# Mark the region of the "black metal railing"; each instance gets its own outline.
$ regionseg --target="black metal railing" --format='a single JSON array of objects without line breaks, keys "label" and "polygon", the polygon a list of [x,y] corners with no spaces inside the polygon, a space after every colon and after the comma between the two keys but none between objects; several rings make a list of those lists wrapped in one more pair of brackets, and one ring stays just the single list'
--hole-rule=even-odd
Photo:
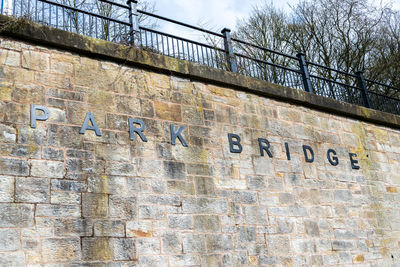
[{"label": "black metal railing", "polygon": [[[400,89],[395,87],[364,78],[363,73],[359,71],[355,74],[348,73],[305,60],[304,54],[300,53],[295,56],[289,55],[240,40],[231,37],[229,29],[224,29],[218,33],[161,16],[145,11],[137,9],[137,1],[129,0],[126,5],[108,0],[95,0],[78,4],[75,0],[73,6],[66,0],[13,0],[11,5],[1,5],[1,14],[23,17],[32,21],[60,29],[114,42],[137,47],[167,56],[185,60],[219,69],[230,71],[255,78],[305,91],[341,101],[400,115]],[[158,30],[140,23],[142,17],[150,18],[158,22],[171,23],[177,27],[181,27],[200,34],[199,38],[186,38]]]}]

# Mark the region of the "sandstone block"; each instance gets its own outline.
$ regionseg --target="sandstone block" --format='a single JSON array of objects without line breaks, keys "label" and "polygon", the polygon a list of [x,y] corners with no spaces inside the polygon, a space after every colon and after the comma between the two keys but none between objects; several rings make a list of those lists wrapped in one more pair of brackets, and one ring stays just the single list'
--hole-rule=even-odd
[{"label": "sandstone block", "polygon": [[175,266],[200,266],[201,264],[201,260],[199,255],[174,255],[169,258],[170,265]]},{"label": "sandstone block", "polygon": [[236,202],[244,204],[254,204],[258,202],[258,198],[257,193],[253,192],[245,191],[233,191],[232,198],[234,202]]},{"label": "sandstone block", "polygon": [[166,232],[161,235],[162,245],[162,253],[169,254],[179,254],[182,250],[181,246],[180,235],[176,232]]},{"label": "sandstone block", "polygon": [[119,237],[123,237],[125,234],[125,226],[123,222],[118,220],[113,221],[109,220],[99,220],[94,223],[94,235],[97,236]]},{"label": "sandstone block", "polygon": [[220,221],[218,216],[214,215],[194,215],[193,218],[194,231],[205,232],[217,232],[221,231]]},{"label": "sandstone block", "polygon": [[156,255],[160,254],[161,250],[160,241],[158,238],[138,238],[137,241],[137,252],[140,254]]},{"label": "sandstone block", "polygon": [[64,152],[62,149],[58,149],[49,147],[44,147],[42,150],[42,159],[52,160],[59,161],[63,161],[64,159]]},{"label": "sandstone block", "polygon": [[78,205],[67,205],[47,204],[37,204],[36,210],[36,214],[35,215],[39,217],[80,217],[81,215],[80,206]]},{"label": "sandstone block", "polygon": [[44,203],[48,203],[50,198],[50,179],[42,178],[16,178],[15,185],[15,198],[16,202]]},{"label": "sandstone block", "polygon": [[52,191],[51,194],[51,204],[64,204],[69,205],[69,204],[73,205],[74,204],[80,204],[81,202],[81,195],[80,193],[65,191]]},{"label": "sandstone block", "polygon": [[1,48],[0,57],[0,64],[5,65],[17,67],[20,66],[20,61],[21,61],[20,57],[20,53],[18,52],[2,49]]},{"label": "sandstone block", "polygon": [[196,193],[198,195],[204,195],[215,196],[215,186],[213,178],[205,177],[195,177],[194,179],[195,183]]},{"label": "sandstone block", "polygon": [[142,205],[144,206],[139,206],[139,218],[142,219],[152,219],[157,220],[164,219],[165,217],[165,209],[162,207],[158,206],[154,206]]},{"label": "sandstone block", "polygon": [[64,162],[51,161],[41,160],[32,160],[31,163],[31,175],[34,176],[38,177],[59,178],[63,178],[65,174],[65,171]]},{"label": "sandstone block", "polygon": [[88,238],[83,238],[82,241],[82,259],[88,261],[108,261],[113,259],[114,253],[114,247],[111,238],[101,237],[90,238],[92,237]]},{"label": "sandstone block", "polygon": [[14,196],[14,178],[12,177],[4,176],[0,176],[0,202],[13,202]]},{"label": "sandstone block", "polygon": [[121,261],[135,261],[136,259],[136,239],[130,238],[115,238],[117,239],[113,239],[114,259],[114,260]]},{"label": "sandstone block", "polygon": [[90,175],[88,178],[88,192],[97,193],[118,194],[122,194],[126,192],[127,186],[127,182],[125,177],[118,176],[96,175]]},{"label": "sandstone block", "polygon": [[168,218],[168,227],[173,229],[177,229],[184,230],[193,229],[193,220],[192,216],[188,215],[182,215],[179,214],[175,215],[169,215]]},{"label": "sandstone block", "polygon": [[137,209],[137,201],[136,197],[130,197],[118,196],[110,195],[109,198],[109,213],[110,217],[121,219],[127,219],[131,220],[136,218],[137,216],[136,207]]},{"label": "sandstone block", "polygon": [[15,143],[16,141],[16,132],[15,128],[2,124],[0,124],[0,142],[3,143]]},{"label": "sandstone block", "polygon": [[135,165],[131,163],[115,162],[107,162],[106,165],[106,174],[112,175],[131,176],[136,176],[136,167]]},{"label": "sandstone block", "polygon": [[219,199],[196,198],[195,198],[189,197],[182,200],[182,209],[184,213],[214,213],[219,214],[226,213],[227,211],[227,204],[225,200]]},{"label": "sandstone block", "polygon": [[54,222],[55,235],[58,236],[92,236],[93,232],[92,227],[93,229],[93,223],[91,220],[81,219],[66,219],[60,218],[62,219],[56,219]]},{"label": "sandstone block", "polygon": [[81,251],[81,244],[79,238],[51,238],[42,240],[42,255],[44,263],[52,263],[50,262],[56,263],[65,262],[78,261],[82,258]]},{"label": "sandstone block", "polygon": [[41,52],[33,51],[23,51],[22,56],[22,67],[34,70],[41,71],[49,71],[50,63],[49,58],[50,58],[49,54]]},{"label": "sandstone block", "polygon": [[134,221],[128,221],[126,224],[126,235],[129,237],[152,237],[152,225],[150,221],[142,221],[138,222]]},{"label": "sandstone block", "polygon": [[243,212],[244,210],[244,219],[247,225],[248,224],[261,224],[265,225],[267,223],[266,212],[266,208],[255,206],[245,206]]},{"label": "sandstone block", "polygon": [[201,253],[206,251],[205,235],[200,234],[184,233],[186,234],[182,234],[182,238],[183,250],[184,253]]},{"label": "sandstone block", "polygon": [[1,252],[0,255],[0,266],[10,266],[14,267],[25,266],[25,256],[23,252],[22,251],[19,251],[15,252]]},{"label": "sandstone block", "polygon": [[0,250],[10,251],[14,251],[18,250],[20,245],[18,244],[20,243],[19,232],[17,229],[0,229]]},{"label": "sandstone block", "polygon": [[46,130],[45,128],[40,128],[38,124],[38,128],[34,129],[33,129],[28,126],[20,126],[18,129],[18,143],[24,144],[35,145],[42,145],[46,144],[46,139],[47,135]]},{"label": "sandstone block", "polygon": [[82,214],[84,218],[91,218],[106,217],[108,214],[108,195],[104,194],[84,193],[83,192],[82,199]]},{"label": "sandstone block", "polygon": [[27,204],[0,204],[0,227],[32,227],[34,222],[34,206]]},{"label": "sandstone block", "polygon": [[161,161],[155,160],[144,159],[140,159],[137,161],[138,165],[138,175],[141,177],[150,177],[157,178],[162,177],[163,173],[163,165]]},{"label": "sandstone block", "polygon": [[181,106],[177,104],[166,103],[164,102],[155,101],[154,104],[155,111],[156,115],[159,119],[173,121],[182,122]]},{"label": "sandstone block", "polygon": [[171,161],[164,161],[163,163],[165,176],[170,179],[179,180],[183,180],[186,178],[185,165],[184,163]]},{"label": "sandstone block", "polygon": [[230,235],[220,234],[215,234],[211,235],[207,235],[206,238],[206,242],[207,252],[224,252],[229,251],[233,249],[233,241],[231,236]]},{"label": "sandstone block", "polygon": [[13,175],[24,176],[28,176],[29,172],[29,170],[28,161],[19,159],[4,158],[0,158],[0,175]]}]

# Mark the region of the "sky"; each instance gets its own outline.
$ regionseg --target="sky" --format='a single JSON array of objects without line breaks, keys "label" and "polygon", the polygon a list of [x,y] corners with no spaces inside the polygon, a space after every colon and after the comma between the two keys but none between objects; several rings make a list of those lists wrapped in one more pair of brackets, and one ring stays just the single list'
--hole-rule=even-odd
[{"label": "sky", "polygon": [[[242,19],[248,17],[254,6],[263,4],[266,0],[156,0],[156,9],[158,14],[196,25],[207,23],[206,24],[210,27],[214,28],[214,30],[219,31],[223,28],[226,27],[234,29],[236,24],[237,19]],[[298,0],[272,0],[275,7],[289,10],[289,4],[293,5]]]},{"label": "sky", "polygon": [[[294,6],[299,0],[152,0],[155,2],[156,14],[196,26],[201,26],[219,33],[225,27],[234,30],[238,20],[248,18],[254,6],[261,5],[266,2],[271,2],[275,7],[287,11],[291,11],[290,6]],[[159,23],[159,29],[164,32],[188,38],[202,39],[199,33],[168,23]],[[400,9],[400,0],[382,0],[383,4],[391,2],[396,9]],[[377,0],[373,0],[375,4],[379,2]]]},{"label": "sky", "polygon": [[[264,4],[265,0],[155,0],[156,6],[156,14],[170,18],[196,26],[200,26],[219,33],[225,27],[234,30],[238,20],[247,18],[255,6]],[[201,34],[182,27],[175,27],[177,25],[160,23],[160,29],[165,32],[192,39],[202,39]],[[287,10],[290,10],[289,5],[298,1],[296,0],[273,0],[273,4],[277,7]]]}]

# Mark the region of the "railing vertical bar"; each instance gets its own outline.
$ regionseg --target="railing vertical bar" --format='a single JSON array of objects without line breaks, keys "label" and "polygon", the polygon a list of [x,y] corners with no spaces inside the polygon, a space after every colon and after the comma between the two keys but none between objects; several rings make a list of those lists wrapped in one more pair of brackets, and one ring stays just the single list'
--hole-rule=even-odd
[{"label": "railing vertical bar", "polygon": [[180,56],[179,41],[179,40],[176,39],[177,51],[177,57],[179,60]]},{"label": "railing vertical bar", "polygon": [[189,42],[186,42],[188,55],[188,61],[190,61],[190,55]]},{"label": "railing vertical bar", "polygon": [[195,58],[194,47],[193,43],[191,43],[192,53],[192,58],[193,62],[195,62]]},{"label": "railing vertical bar", "polygon": [[167,52],[168,56],[170,56],[170,52],[169,39],[167,35],[166,37],[167,48]]},{"label": "railing vertical bar", "polygon": [[199,47],[200,46],[196,45],[197,55],[197,62],[200,63],[201,63],[200,60]]}]

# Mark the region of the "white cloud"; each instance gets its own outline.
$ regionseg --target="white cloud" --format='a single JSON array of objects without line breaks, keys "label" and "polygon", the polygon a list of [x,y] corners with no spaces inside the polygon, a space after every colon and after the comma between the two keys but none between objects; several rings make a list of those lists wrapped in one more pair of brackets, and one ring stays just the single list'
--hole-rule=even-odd
[{"label": "white cloud", "polygon": [[[225,27],[234,30],[238,19],[246,19],[251,12],[254,6],[263,4],[266,0],[156,0],[156,4],[157,14],[192,25],[204,27],[212,30],[218,33]],[[183,27],[178,27],[172,24],[160,22],[160,29],[165,32],[189,38],[201,39],[201,34]],[[287,9],[290,2],[297,2],[297,0],[273,0],[274,4],[279,8]]]},{"label": "white cloud", "polygon": [[[254,6],[263,4],[270,1],[276,7],[286,11],[290,11],[290,7],[296,4],[300,0],[154,0],[156,4],[156,14],[196,26],[205,27],[219,33],[225,27],[235,29],[236,22],[240,19],[244,19],[248,17]],[[184,27],[177,27],[176,25],[159,21],[160,30],[164,32],[192,39],[198,40],[202,40],[202,34]],[[392,3],[393,8],[400,9],[400,0],[381,0],[383,4]],[[380,1],[370,0],[379,5]]]}]

